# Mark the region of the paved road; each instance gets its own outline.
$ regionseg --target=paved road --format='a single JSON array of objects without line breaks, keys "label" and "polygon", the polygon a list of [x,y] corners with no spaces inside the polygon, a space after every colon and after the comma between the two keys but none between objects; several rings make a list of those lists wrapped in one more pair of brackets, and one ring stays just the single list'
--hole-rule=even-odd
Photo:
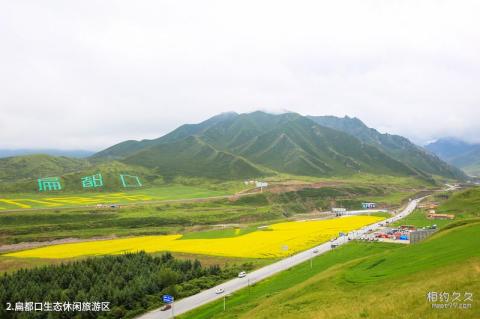
[{"label": "paved road", "polygon": [[[259,269],[250,273],[245,278],[237,278],[212,288],[186,298],[174,303],[172,310],[162,311],[157,309],[138,317],[138,319],[161,319],[172,318],[173,314],[178,315],[187,312],[200,306],[221,298],[228,294],[246,287],[250,284],[252,284],[311,259],[332,249],[330,241],[287,258],[275,263]],[[402,212],[386,220],[393,222],[405,217],[413,211],[418,203],[423,199],[423,197],[411,201]],[[359,237],[371,230],[380,226],[379,223],[385,223],[386,219],[350,233],[350,238],[354,239]],[[334,243],[342,245],[348,242],[348,238],[344,236],[337,239]],[[218,288],[222,288],[226,291],[221,294],[214,294]]]}]

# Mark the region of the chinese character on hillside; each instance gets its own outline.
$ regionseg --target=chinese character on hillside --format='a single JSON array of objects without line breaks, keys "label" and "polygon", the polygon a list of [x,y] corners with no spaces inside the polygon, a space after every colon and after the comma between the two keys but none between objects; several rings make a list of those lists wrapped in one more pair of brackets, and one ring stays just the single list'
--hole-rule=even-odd
[{"label": "chinese character on hillside", "polygon": [[103,179],[101,173],[90,176],[86,176],[81,179],[82,181],[82,187],[85,188],[92,188],[99,187],[103,186]]},{"label": "chinese character on hillside", "polygon": [[141,187],[142,185],[142,183],[140,181],[139,177],[130,175],[120,175],[120,179],[123,186],[124,187]]},{"label": "chinese character on hillside", "polygon": [[58,177],[50,177],[46,178],[42,178],[37,180],[38,181],[38,185],[39,191],[47,191],[60,190],[62,189],[61,185],[60,180]]}]

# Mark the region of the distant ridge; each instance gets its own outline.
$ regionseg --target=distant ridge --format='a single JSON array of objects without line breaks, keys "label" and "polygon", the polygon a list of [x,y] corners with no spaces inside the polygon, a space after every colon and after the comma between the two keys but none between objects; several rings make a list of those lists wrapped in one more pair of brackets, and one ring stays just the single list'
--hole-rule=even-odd
[{"label": "distant ridge", "polygon": [[77,158],[85,158],[90,156],[94,154],[94,151],[82,150],[73,150],[51,149],[0,149],[0,158],[10,157],[15,156],[32,155],[39,154],[55,156],[63,156]]},{"label": "distant ridge", "polygon": [[425,146],[430,152],[434,153],[447,162],[466,171],[469,175],[480,177],[480,144],[473,144],[454,138],[443,138]]}]

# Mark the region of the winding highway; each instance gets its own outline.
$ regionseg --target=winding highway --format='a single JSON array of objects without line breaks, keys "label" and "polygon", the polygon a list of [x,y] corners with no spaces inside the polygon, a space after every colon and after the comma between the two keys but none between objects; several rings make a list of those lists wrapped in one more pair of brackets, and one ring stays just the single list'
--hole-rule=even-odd
[{"label": "winding highway", "polygon": [[[214,287],[178,301],[174,303],[172,309],[165,311],[161,311],[160,308],[149,312],[136,318],[138,319],[163,319],[172,318],[176,315],[179,315],[216,300],[224,297],[224,296],[239,290],[285,270],[309,260],[319,255],[330,251],[332,243],[339,245],[347,244],[348,240],[347,236],[337,238],[334,242],[327,242],[274,263],[249,273],[246,277],[233,279]],[[403,211],[396,215],[388,219],[367,226],[350,233],[349,238],[355,239],[378,227],[387,221],[394,222],[410,214],[424,197],[410,201]],[[216,294],[216,289],[223,289],[224,293]]]}]

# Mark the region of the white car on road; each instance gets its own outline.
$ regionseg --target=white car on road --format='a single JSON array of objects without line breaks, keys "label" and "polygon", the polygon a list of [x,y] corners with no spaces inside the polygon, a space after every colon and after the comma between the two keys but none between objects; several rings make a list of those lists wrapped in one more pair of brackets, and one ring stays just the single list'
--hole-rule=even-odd
[{"label": "white car on road", "polygon": [[215,290],[215,294],[222,294],[225,290],[223,288],[219,288]]},{"label": "white car on road", "polygon": [[242,278],[246,276],[248,274],[244,271],[243,271],[239,273],[238,276],[240,278]]}]

